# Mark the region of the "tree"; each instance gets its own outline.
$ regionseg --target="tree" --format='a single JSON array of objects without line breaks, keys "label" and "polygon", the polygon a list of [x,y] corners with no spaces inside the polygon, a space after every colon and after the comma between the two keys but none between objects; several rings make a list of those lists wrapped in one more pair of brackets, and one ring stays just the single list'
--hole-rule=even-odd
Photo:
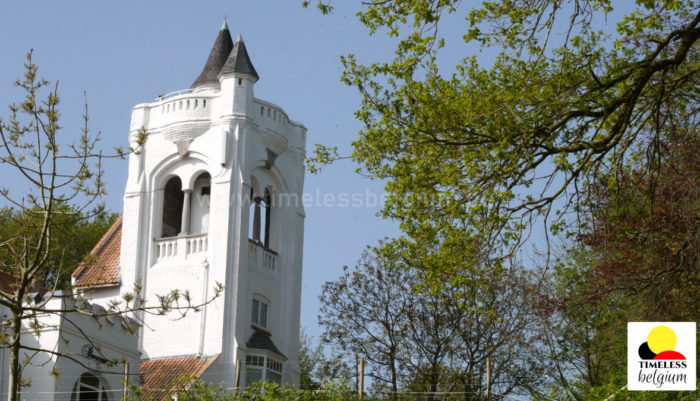
[{"label": "tree", "polygon": [[300,333],[299,365],[300,371],[300,389],[313,390],[318,389],[319,385],[318,378],[318,370],[320,369],[323,362],[323,350],[322,345],[319,344],[314,347],[312,340],[303,327]]},{"label": "tree", "polygon": [[300,338],[299,364],[301,373],[300,376],[300,389],[313,391],[323,389],[327,389],[337,384],[345,385],[352,382],[355,377],[355,372],[349,365],[347,360],[336,348],[319,343],[314,345],[313,340],[302,327]]},{"label": "tree", "polygon": [[[409,254],[428,248],[439,249],[447,263],[430,263],[431,279],[445,272],[458,277],[463,264],[451,263],[451,248],[463,247],[470,261],[503,261],[529,238],[535,222],[543,222],[545,235],[578,232],[586,242],[578,264],[558,271],[561,298],[544,297],[543,315],[559,309],[564,300],[568,308],[555,318],[561,323],[547,340],[567,370],[556,372],[559,382],[580,380],[584,387],[601,389],[607,372],[613,372],[615,363],[605,368],[602,354],[617,345],[609,342],[619,321],[630,316],[663,314],[643,301],[668,293],[680,303],[673,307],[673,316],[688,312],[687,305],[698,305],[691,285],[681,289],[677,278],[696,283],[697,215],[693,208],[694,184],[682,175],[692,176],[692,168],[677,169],[675,182],[660,183],[658,176],[676,168],[666,150],[682,142],[676,128],[698,114],[700,11],[695,1],[666,0],[623,3],[606,0],[532,1],[518,0],[486,1],[472,7],[473,2],[413,0],[362,1],[358,17],[373,35],[382,30],[397,41],[394,58],[363,65],[353,55],[345,56],[343,82],[357,88],[363,99],[356,116],[364,125],[350,155],[368,175],[385,180],[388,198],[383,214],[401,222]],[[443,26],[462,18],[467,21],[459,38],[445,36]],[[320,146],[312,162],[329,163],[338,156],[334,149]],[[466,49],[462,59],[447,74],[443,55]],[[333,12],[333,2],[321,0],[316,3],[323,13]],[[471,55],[484,48],[498,54],[490,59]],[[585,346],[584,353],[573,355],[564,347]],[[598,321],[588,320],[599,305]],[[576,284],[568,294],[563,288],[566,283]],[[586,209],[592,205],[596,208],[588,217]],[[631,314],[616,314],[618,307]],[[664,280],[655,287],[655,278]]]},{"label": "tree", "polygon": [[658,142],[660,165],[656,171],[650,172],[638,165],[628,166],[618,173],[619,179],[611,182],[604,176],[594,182],[588,192],[585,224],[580,231],[579,244],[589,249],[593,258],[593,266],[589,273],[586,291],[596,298],[623,297],[630,301],[629,320],[693,320],[697,318],[697,307],[700,303],[700,297],[695,289],[700,285],[700,164],[700,136],[698,116],[688,116],[680,133]]},{"label": "tree", "polygon": [[[543,358],[553,364],[554,393],[578,400],[597,399],[623,386],[626,381],[626,321],[671,321],[694,320],[700,298],[695,290],[700,282],[699,253],[700,209],[697,202],[700,171],[698,124],[697,116],[687,115],[658,142],[659,168],[650,170],[641,164],[633,162],[620,168],[615,179],[610,179],[605,173],[597,177],[584,187],[580,226],[572,233],[548,283],[542,289],[540,315],[547,351]],[[637,396],[628,395],[629,399],[644,399]],[[680,392],[677,399],[689,396]]]},{"label": "tree", "polygon": [[[41,352],[82,362],[74,355],[63,355],[52,349],[37,349],[23,342],[21,332],[26,329],[38,336],[43,326],[42,319],[47,315],[59,315],[66,320],[69,312],[95,317],[118,316],[126,320],[126,314],[139,309],[161,314],[174,309],[184,313],[199,306],[190,304],[189,294],[176,291],[161,296],[153,306],[145,307],[138,284],[134,282],[134,292],[124,294],[122,302],[114,300],[106,310],[86,309],[86,299],[70,300],[65,308],[53,309],[47,307],[58,289],[67,287],[66,272],[80,255],[66,245],[86,245],[81,241],[88,238],[74,238],[72,233],[90,231],[92,224],[102,225],[104,206],[98,202],[105,191],[102,162],[105,157],[122,157],[127,153],[136,151],[146,138],[146,133],[141,130],[135,149],[116,149],[114,156],[106,156],[98,148],[99,136],[90,136],[88,124],[87,105],[83,117],[84,124],[74,143],[67,143],[60,124],[58,85],[54,85],[43,100],[39,97],[50,82],[38,77],[38,67],[33,63],[31,51],[25,64],[26,72],[15,84],[26,92],[26,96],[19,105],[11,104],[8,119],[0,119],[0,162],[5,176],[15,175],[24,181],[23,189],[19,184],[17,189],[1,188],[0,195],[8,206],[1,211],[0,216],[7,225],[0,228],[0,266],[3,272],[11,276],[10,282],[0,290],[0,305],[9,309],[9,320],[2,322],[1,345],[10,349],[9,390],[8,400],[15,401],[19,398],[22,368],[31,362],[31,355]],[[31,353],[27,359],[20,360],[22,349]],[[218,286],[213,297],[218,296],[222,289]],[[36,292],[43,293],[43,297],[34,297]]]},{"label": "tree", "polygon": [[[58,204],[61,212],[56,214],[54,221],[54,234],[51,238],[52,242],[49,246],[50,250],[50,255],[45,265],[51,266],[43,271],[43,277],[38,278],[38,285],[51,289],[55,283],[58,289],[67,290],[70,286],[70,275],[73,269],[81,263],[118,216],[116,213],[101,213],[91,218],[86,217],[84,213],[67,204]],[[16,234],[23,219],[21,213],[10,207],[0,208],[0,237],[9,238]],[[0,248],[0,271],[12,271],[12,255],[8,253],[6,248]],[[39,227],[40,214],[33,214],[28,217],[35,220],[26,223],[31,227]],[[3,264],[10,261],[8,265]]]},{"label": "tree", "polygon": [[393,400],[398,392],[402,372],[399,362],[404,358],[406,335],[408,328],[407,316],[412,300],[412,294],[407,274],[401,268],[392,268],[393,260],[365,249],[357,268],[350,270],[346,265],[343,275],[337,280],[323,284],[320,300],[319,322],[325,329],[323,342],[336,345],[347,354],[346,358],[365,358],[368,363],[367,376],[371,377],[377,385],[389,387]]},{"label": "tree", "polygon": [[[183,401],[243,401],[248,400],[271,401],[347,401],[358,400],[353,390],[345,386],[332,383],[327,383],[317,390],[308,390],[291,387],[281,387],[275,383],[267,382],[253,383],[242,393],[229,391],[218,386],[205,383],[200,380],[196,380],[185,389],[178,391],[176,398]],[[136,399],[132,397],[129,401]]]},{"label": "tree", "polygon": [[[446,273],[426,279],[423,275],[437,270],[417,261],[412,262],[415,287],[421,289],[415,295],[415,307],[411,314],[412,341],[411,388],[431,393],[437,391],[460,393],[459,400],[478,400],[484,397],[487,391],[487,359],[490,363],[490,387],[495,399],[516,392],[537,394],[538,387],[542,382],[542,365],[538,364],[533,355],[536,327],[533,323],[532,306],[534,287],[532,275],[518,263],[512,260],[506,265],[484,263],[472,265],[461,262],[463,266],[449,266]],[[440,263],[447,263],[446,253],[444,249],[436,256]],[[418,284],[428,282],[435,285]]]},{"label": "tree", "polygon": [[532,339],[535,332],[530,314],[532,294],[529,274],[517,264],[505,268],[501,266],[461,264],[458,277],[443,274],[428,280],[438,285],[427,286],[424,275],[434,271],[427,266],[434,262],[447,263],[444,250],[437,255],[426,252],[419,258],[409,260],[394,241],[389,241],[365,252],[357,266],[335,281],[324,284],[321,305],[320,323],[325,329],[324,340],[367,360],[376,393],[386,393],[394,400],[404,391],[425,393],[428,399],[434,399],[436,392],[456,392],[463,400],[477,400],[486,394],[486,359],[491,361],[491,388],[493,393],[505,395],[518,391],[531,391],[540,381],[541,371],[530,354]]},{"label": "tree", "polygon": [[[448,307],[454,293],[450,285],[443,286],[443,291],[419,291],[415,293],[415,297],[408,314],[409,329],[412,351],[407,350],[405,361],[410,367],[408,375],[413,378],[414,388],[427,393],[426,401],[434,401],[437,390],[446,391],[453,391],[455,386],[445,382],[445,373],[448,360],[461,344],[454,341],[459,324]],[[443,387],[447,383],[447,388]]]},{"label": "tree", "polygon": [[[355,116],[364,123],[351,156],[371,176],[387,180],[388,199],[383,215],[399,220],[407,235],[418,242],[436,239],[469,244],[475,254],[506,256],[526,240],[534,222],[541,221],[555,232],[570,222],[566,206],[577,205],[580,183],[598,172],[616,169],[637,154],[646,168],[658,168],[658,143],[680,108],[691,114],[698,111],[697,92],[699,65],[700,11],[693,0],[637,1],[633,8],[625,4],[624,17],[612,12],[619,5],[608,0],[531,1],[519,0],[488,1],[472,8],[472,1],[387,0],[361,3],[357,16],[373,35],[381,30],[398,39],[394,58],[363,66],[352,54],[341,59],[346,69],[341,80],[359,90],[363,100]],[[449,52],[490,48],[499,54],[492,61],[467,54],[448,76],[441,58],[452,44]],[[445,37],[439,28],[460,17],[467,21],[462,37]],[[313,162],[327,163],[337,157],[334,150],[321,146]],[[334,4],[325,0],[316,2],[323,13],[331,12]],[[619,22],[614,33],[602,21]],[[458,47],[456,42],[465,41],[468,47]],[[676,105],[668,109],[669,99]]]},{"label": "tree", "polygon": [[[539,304],[535,316],[541,345],[533,350],[541,366],[550,366],[542,372],[545,376],[543,393],[554,399],[584,401],[590,394],[592,389],[600,387],[620,378],[617,373],[626,368],[626,343],[621,340],[626,337],[626,310],[629,310],[628,300],[621,298],[605,298],[591,297],[587,290],[589,274],[592,270],[594,258],[589,250],[574,246],[563,250],[563,254],[558,257],[553,270],[543,282],[538,295]],[[624,384],[617,382],[618,386],[611,389],[619,389]]]}]

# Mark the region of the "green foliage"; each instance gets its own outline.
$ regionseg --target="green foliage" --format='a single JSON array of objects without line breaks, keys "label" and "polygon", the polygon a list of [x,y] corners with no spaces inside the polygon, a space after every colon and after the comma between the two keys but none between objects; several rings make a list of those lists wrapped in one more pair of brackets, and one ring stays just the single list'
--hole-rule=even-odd
[{"label": "green foliage", "polygon": [[[70,286],[70,274],[84,259],[118,216],[116,213],[105,212],[89,218],[75,207],[67,204],[59,204],[53,219],[54,234],[49,245],[50,255],[46,263],[47,268],[41,271],[41,277],[37,279],[37,285],[49,288],[68,290]],[[0,238],[9,238],[20,235],[24,237],[29,237],[39,234],[35,231],[40,227],[41,214],[39,210],[22,211],[6,207],[0,209]],[[0,270],[10,274],[14,275],[16,266],[14,264],[15,260],[6,248],[0,248]]]},{"label": "green foliage", "polygon": [[[323,381],[319,389],[315,390],[306,390],[293,387],[284,387],[270,382],[253,383],[244,391],[234,391],[225,389],[220,386],[209,384],[199,380],[194,380],[188,387],[177,392],[177,400],[182,401],[248,401],[252,400],[259,401],[348,401],[359,400],[354,391],[343,381]],[[147,399],[141,399],[142,391],[136,387],[131,387],[129,394],[123,401],[143,400],[148,401]],[[369,398],[364,398],[364,400],[372,401]]]},{"label": "green foliage", "polygon": [[617,172],[618,179],[611,181],[607,175],[589,185],[586,209],[586,223],[579,237],[579,243],[592,251],[594,265],[589,275],[587,292],[602,297],[614,297],[629,301],[628,320],[660,321],[664,320],[691,321],[696,319],[700,296],[696,290],[700,284],[700,165],[700,117],[689,115],[670,133],[654,145],[658,147],[659,166],[651,171],[635,162]]},{"label": "green foliage", "polygon": [[[336,280],[324,284],[318,321],[324,328],[324,342],[339,347],[351,363],[360,358],[365,360],[365,373],[373,382],[369,392],[396,400],[405,391],[427,393],[427,400],[435,400],[435,392],[485,393],[486,359],[492,362],[491,378],[493,391],[502,394],[532,389],[540,382],[541,370],[530,353],[533,330],[530,303],[532,292],[530,275],[515,262],[506,267],[486,264],[470,264],[463,259],[458,261],[458,249],[452,249],[451,260],[445,251],[433,254],[427,251],[410,259],[405,256],[411,252],[402,249],[401,241],[390,241],[366,250],[355,268],[346,268],[344,274]],[[434,285],[426,286],[426,273],[435,271],[426,267],[430,263],[453,263],[457,276],[443,275],[431,277],[429,281]]]},{"label": "green foliage", "polygon": [[616,180],[603,175],[586,187],[579,230],[566,247],[540,297],[541,303],[542,335],[549,350],[543,357],[558,368],[550,371],[553,381],[551,398],[560,399],[595,400],[617,392],[616,399],[642,400],[651,399],[693,399],[689,393],[670,392],[656,398],[644,393],[618,391],[626,381],[626,322],[631,321],[679,321],[696,319],[700,298],[697,292],[697,284],[700,279],[699,261],[700,206],[697,201],[700,175],[698,119],[689,115],[668,137],[674,140],[658,142],[659,154],[664,161],[656,171],[648,171],[641,165],[633,162],[617,171]]},{"label": "green foliage", "polygon": [[306,332],[303,327],[300,333],[299,365],[300,373],[300,389],[313,390],[318,389],[319,385],[317,381],[317,373],[323,360],[323,347],[319,344],[314,347],[311,337]]},{"label": "green foliage", "polygon": [[[363,100],[355,115],[364,125],[350,155],[367,175],[385,180],[388,197],[382,214],[399,222],[405,235],[397,248],[403,258],[421,261],[425,286],[435,291],[449,278],[459,281],[481,263],[496,271],[531,237],[534,224],[543,223],[545,235],[570,236],[577,246],[565,253],[547,282],[539,283],[540,343],[536,353],[553,389],[551,394],[533,391],[538,397],[568,400],[603,399],[618,392],[614,399],[647,399],[655,395],[620,392],[624,379],[624,322],[637,319],[666,320],[658,317],[697,320],[698,245],[697,140],[685,141],[683,132],[697,134],[698,95],[700,72],[700,10],[695,0],[615,2],[607,0],[491,0],[480,2],[413,0],[362,1],[357,16],[372,35],[381,33],[397,40],[393,55],[373,63],[361,63],[352,53],[341,59],[345,69],[341,81],[357,89]],[[465,21],[461,37],[445,36],[442,28],[451,21]],[[331,162],[340,157],[322,146],[311,162]],[[444,55],[449,47],[451,60],[456,51],[463,51],[461,60],[446,73]],[[493,283],[476,281],[479,289],[503,290]],[[329,0],[316,0],[321,12],[331,12]],[[487,49],[497,56],[487,59],[475,52]],[[689,395],[677,393],[663,398],[680,399]],[[495,309],[486,307],[479,311],[489,315]]]},{"label": "green foliage", "polygon": [[[413,0],[392,0],[363,3],[357,17],[373,35],[381,31],[399,39],[392,59],[362,65],[352,54],[343,58],[343,82],[357,88],[363,99],[356,116],[365,126],[354,143],[352,157],[368,175],[385,179],[388,196],[383,216],[397,219],[405,233],[418,243],[452,241],[467,244],[475,255],[507,256],[526,239],[534,222],[545,221],[558,231],[568,223],[567,206],[577,205],[577,188],[594,174],[625,164],[634,150],[645,148],[643,164],[653,169],[656,157],[653,139],[662,137],[671,117],[679,111],[697,111],[696,91],[699,66],[700,14],[695,3],[689,0],[641,2],[625,7],[626,15],[620,18],[615,31],[603,24],[621,4],[603,0],[536,1],[514,0],[487,1],[475,6],[474,2]],[[441,72],[443,44],[458,42],[489,48],[499,52],[493,61],[466,54],[450,76]],[[449,18],[465,18],[464,37],[442,37],[440,27]],[[315,161],[332,161],[327,148],[321,147]]]}]

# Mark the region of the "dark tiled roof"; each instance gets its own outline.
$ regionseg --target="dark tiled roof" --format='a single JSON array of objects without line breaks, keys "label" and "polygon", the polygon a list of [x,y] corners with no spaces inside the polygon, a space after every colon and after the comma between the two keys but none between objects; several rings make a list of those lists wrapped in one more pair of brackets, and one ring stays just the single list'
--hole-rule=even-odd
[{"label": "dark tiled roof", "polygon": [[264,332],[260,330],[254,329],[254,332],[246,343],[246,347],[250,349],[267,350],[271,351],[285,358],[286,358],[277,348],[271,339],[269,334]]},{"label": "dark tiled roof", "polygon": [[[16,289],[17,277],[10,273],[2,271],[0,271],[0,290],[8,294],[8,295],[12,295]],[[26,289],[26,293],[38,293],[42,296],[51,290],[37,283],[31,283]]]},{"label": "dark tiled roof", "polygon": [[122,229],[122,216],[120,216],[107,231],[91,251],[89,263],[81,263],[72,274],[74,281],[74,287],[85,287],[119,285],[119,267]]},{"label": "dark tiled roof", "polygon": [[178,390],[188,388],[192,379],[199,378],[216,359],[218,354],[208,358],[193,356],[189,356],[141,361],[140,366],[140,387],[143,393],[142,399],[153,399],[157,401],[166,400],[171,400]]},{"label": "dark tiled roof", "polygon": [[252,75],[256,81],[260,78],[259,77],[249,57],[244,43],[240,35],[239,36],[235,43],[233,48],[228,57],[221,71],[222,74],[234,72]]},{"label": "dark tiled roof", "polygon": [[229,31],[225,21],[219,32],[203,69],[199,76],[194,82],[191,87],[192,88],[211,83],[218,83],[218,76],[228,57],[233,47],[233,42]]}]

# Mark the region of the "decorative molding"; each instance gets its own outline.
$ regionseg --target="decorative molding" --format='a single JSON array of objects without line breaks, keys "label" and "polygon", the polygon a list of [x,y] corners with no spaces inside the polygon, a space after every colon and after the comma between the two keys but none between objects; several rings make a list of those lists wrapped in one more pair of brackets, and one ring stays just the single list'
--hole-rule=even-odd
[{"label": "decorative molding", "polygon": [[269,131],[264,130],[260,130],[260,136],[264,145],[270,150],[279,155],[283,153],[287,150],[288,146],[287,139],[280,135]]},{"label": "decorative molding", "polygon": [[191,139],[180,139],[175,141],[178,150],[178,154],[183,157],[186,156],[189,150],[189,147],[192,141]]},{"label": "decorative molding", "polygon": [[164,139],[175,142],[186,139],[191,141],[204,134],[210,127],[210,122],[199,122],[195,123],[189,122],[187,123],[180,123],[167,126],[162,129],[162,132]]},{"label": "decorative molding", "polygon": [[266,148],[267,154],[267,159],[265,163],[265,168],[269,169],[273,166],[275,161],[278,156],[278,154],[268,148]]}]

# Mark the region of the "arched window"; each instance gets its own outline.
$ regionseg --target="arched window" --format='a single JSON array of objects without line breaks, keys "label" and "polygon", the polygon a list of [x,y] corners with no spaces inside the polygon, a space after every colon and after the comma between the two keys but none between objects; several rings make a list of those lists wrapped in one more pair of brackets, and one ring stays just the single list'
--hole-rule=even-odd
[{"label": "arched window", "polygon": [[254,190],[251,186],[250,195],[249,223],[249,239],[259,242],[260,235],[259,226],[259,205],[254,194]]},{"label": "arched window", "polygon": [[163,215],[161,237],[170,237],[178,235],[181,231],[183,205],[184,201],[184,195],[182,191],[182,184],[179,177],[172,177],[167,182],[164,189],[163,208]]},{"label": "arched window", "polygon": [[271,220],[272,198],[270,192],[265,188],[264,197],[256,196],[251,188],[250,230],[249,234],[251,239],[261,244],[267,248],[269,248],[270,244]]},{"label": "arched window", "polygon": [[193,187],[193,191],[189,206],[191,211],[190,216],[190,233],[193,234],[207,233],[208,231],[210,206],[211,180],[210,174],[205,172],[199,175],[195,181]]},{"label": "arched window", "polygon": [[71,397],[71,401],[108,401],[109,399],[107,390],[98,377],[90,373],[83,373],[74,386]]}]

